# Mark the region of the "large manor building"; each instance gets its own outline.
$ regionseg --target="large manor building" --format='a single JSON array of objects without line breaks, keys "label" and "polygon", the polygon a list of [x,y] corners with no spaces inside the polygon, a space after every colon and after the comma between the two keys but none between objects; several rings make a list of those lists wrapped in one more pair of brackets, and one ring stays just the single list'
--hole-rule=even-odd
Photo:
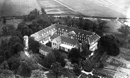
[{"label": "large manor building", "polygon": [[89,45],[90,47],[88,48],[92,51],[95,51],[93,50],[97,49],[97,42],[100,38],[101,37],[94,32],[87,31],[71,27],[69,27],[65,25],[60,25],[54,24],[50,26],[35,33],[31,35],[32,38],[33,36],[35,40],[40,42],[40,43],[44,45],[50,41],[52,44],[52,48],[61,49],[67,51],[71,50],[73,48],[79,48],[80,46],[80,44],[85,43]]}]

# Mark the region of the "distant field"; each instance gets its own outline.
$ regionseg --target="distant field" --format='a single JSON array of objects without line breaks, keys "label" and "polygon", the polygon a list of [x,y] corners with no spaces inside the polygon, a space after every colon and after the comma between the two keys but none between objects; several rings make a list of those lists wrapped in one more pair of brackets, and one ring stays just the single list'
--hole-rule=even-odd
[{"label": "distant field", "polygon": [[47,14],[65,14],[68,15],[66,14],[73,15],[79,15],[79,14],[69,9],[69,8],[62,5],[55,0],[38,0],[39,3],[42,8],[44,8]]},{"label": "distant field", "polygon": [[129,7],[130,9],[130,0],[117,0],[119,1],[115,0],[106,0],[109,1],[121,8],[122,8],[127,11],[128,9]]},{"label": "distant field", "polygon": [[11,24],[15,26],[16,29],[18,25],[18,24],[22,22],[22,19],[15,19],[13,20],[12,18],[11,20],[7,20],[7,24]]},{"label": "distant field", "polygon": [[83,14],[87,16],[92,16],[107,17],[125,17],[125,16],[122,10],[118,8],[111,4],[110,4],[103,0],[56,0],[60,2],[61,2],[69,7],[74,9]]},{"label": "distant field", "polygon": [[0,17],[1,15],[10,16],[17,16],[26,15],[36,8],[36,9],[40,10],[40,7],[37,1],[38,0],[0,0]]}]

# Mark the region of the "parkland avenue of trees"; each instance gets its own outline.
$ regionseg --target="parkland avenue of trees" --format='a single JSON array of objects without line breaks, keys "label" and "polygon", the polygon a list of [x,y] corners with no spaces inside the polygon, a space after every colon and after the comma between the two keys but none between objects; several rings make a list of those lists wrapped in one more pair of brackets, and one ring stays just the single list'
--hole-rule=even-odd
[{"label": "parkland avenue of trees", "polygon": [[[6,24],[2,29],[1,39],[0,48],[0,69],[2,70],[0,73],[8,72],[10,75],[15,74],[15,76],[19,75],[25,77],[35,76],[34,78],[36,78],[36,75],[44,77],[43,72],[40,70],[46,70],[42,67],[47,67],[45,68],[50,69],[56,74],[56,78],[60,75],[65,74],[63,75],[68,75],[68,77],[74,78],[74,74],[75,76],[79,76],[81,73],[81,69],[87,71],[85,72],[90,72],[94,69],[101,67],[102,64],[98,64],[100,65],[97,67],[94,66],[98,63],[100,63],[100,60],[104,53],[111,56],[117,56],[120,52],[119,48],[121,45],[120,40],[118,40],[115,36],[111,35],[103,35],[104,29],[104,28],[108,28],[105,26],[106,22],[106,21],[99,20],[95,21],[81,18],[83,17],[77,18],[73,18],[69,16],[67,17],[61,17],[57,18],[51,17],[53,16],[48,17],[43,8],[42,10],[42,14],[38,14],[40,13],[36,10],[33,10],[29,15],[25,16],[24,17],[22,22],[16,28],[12,25],[10,25]],[[89,57],[88,57],[92,52],[88,50],[87,44],[85,44],[85,47],[84,47],[82,52],[81,52],[77,49],[73,48],[68,54],[65,54],[61,52],[58,50],[52,50],[47,56],[43,56],[43,55],[39,53],[39,49],[41,46],[41,44],[33,39],[34,38],[29,37],[29,51],[31,56],[29,59],[24,53],[24,47],[23,36],[27,35],[28,36],[54,23],[61,24],[78,28],[89,31],[91,31],[95,32],[101,36],[100,40],[98,42],[98,49],[95,51],[93,56]],[[67,62],[66,63],[65,59],[69,59],[71,63],[72,63],[74,68],[73,71],[66,69],[64,69],[65,66]],[[118,30],[121,32],[126,36],[129,35],[124,31],[128,29],[123,27]],[[6,37],[6,39],[3,39],[3,37]],[[39,65],[38,64],[38,63],[42,65],[41,66]],[[32,74],[33,72],[33,76]]]}]

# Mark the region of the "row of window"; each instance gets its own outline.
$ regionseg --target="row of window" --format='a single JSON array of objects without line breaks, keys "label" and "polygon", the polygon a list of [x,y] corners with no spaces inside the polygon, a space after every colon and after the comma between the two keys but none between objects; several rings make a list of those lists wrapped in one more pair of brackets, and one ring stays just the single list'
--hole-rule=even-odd
[{"label": "row of window", "polygon": [[[88,39],[86,37],[74,36],[76,37],[71,36],[74,38],[78,40],[85,41]],[[58,35],[62,35],[64,33],[57,33],[59,32],[55,33]]]},{"label": "row of window", "polygon": [[[70,49],[63,47],[60,46],[60,50],[61,49],[65,51],[70,51]],[[58,46],[57,45],[56,43],[52,43],[53,46]],[[66,44],[68,45],[67,42]],[[73,46],[72,44],[71,46]],[[53,48],[54,48],[55,47],[53,47]]]},{"label": "row of window", "polygon": [[[62,43],[70,46],[73,46],[74,48],[74,45],[67,43],[63,42],[65,43]],[[56,43],[52,43],[54,45],[58,45]]]},{"label": "row of window", "polygon": [[76,37],[75,39],[83,41],[84,41],[88,40],[86,38],[82,38]]},{"label": "row of window", "polygon": [[62,43],[70,46],[73,46],[74,48],[74,45],[64,42]]},{"label": "row of window", "polygon": [[61,47],[59,48],[65,51],[70,51],[70,49],[63,47]]},{"label": "row of window", "polygon": [[62,29],[58,28],[58,30],[63,31],[67,31],[65,32],[69,31],[66,29]]},{"label": "row of window", "polygon": [[47,31],[43,33],[42,32],[42,36],[44,36],[49,33],[51,34],[51,33],[56,31],[56,29],[54,28],[52,29]]},{"label": "row of window", "polygon": [[[81,40],[86,40],[88,38],[85,36],[79,35],[75,35],[76,39]],[[57,32],[58,35],[62,35],[64,32],[63,33],[59,32]]]}]

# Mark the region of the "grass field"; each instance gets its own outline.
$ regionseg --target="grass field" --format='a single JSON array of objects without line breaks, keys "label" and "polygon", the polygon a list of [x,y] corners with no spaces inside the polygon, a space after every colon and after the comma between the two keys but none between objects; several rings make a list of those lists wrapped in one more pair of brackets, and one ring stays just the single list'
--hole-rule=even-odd
[{"label": "grass field", "polygon": [[123,14],[123,10],[122,10],[119,8],[118,8],[115,6],[111,4],[106,2],[107,1],[101,0],[56,0],[64,4],[73,9],[74,9],[79,12],[87,16],[92,16],[107,17],[125,17],[124,12]]},{"label": "grass field", "polygon": [[34,10],[35,8],[39,10],[40,10],[40,7],[37,1],[38,0],[0,0],[0,16],[4,16],[2,15],[9,16],[17,16],[26,15],[30,13],[30,11]]}]

